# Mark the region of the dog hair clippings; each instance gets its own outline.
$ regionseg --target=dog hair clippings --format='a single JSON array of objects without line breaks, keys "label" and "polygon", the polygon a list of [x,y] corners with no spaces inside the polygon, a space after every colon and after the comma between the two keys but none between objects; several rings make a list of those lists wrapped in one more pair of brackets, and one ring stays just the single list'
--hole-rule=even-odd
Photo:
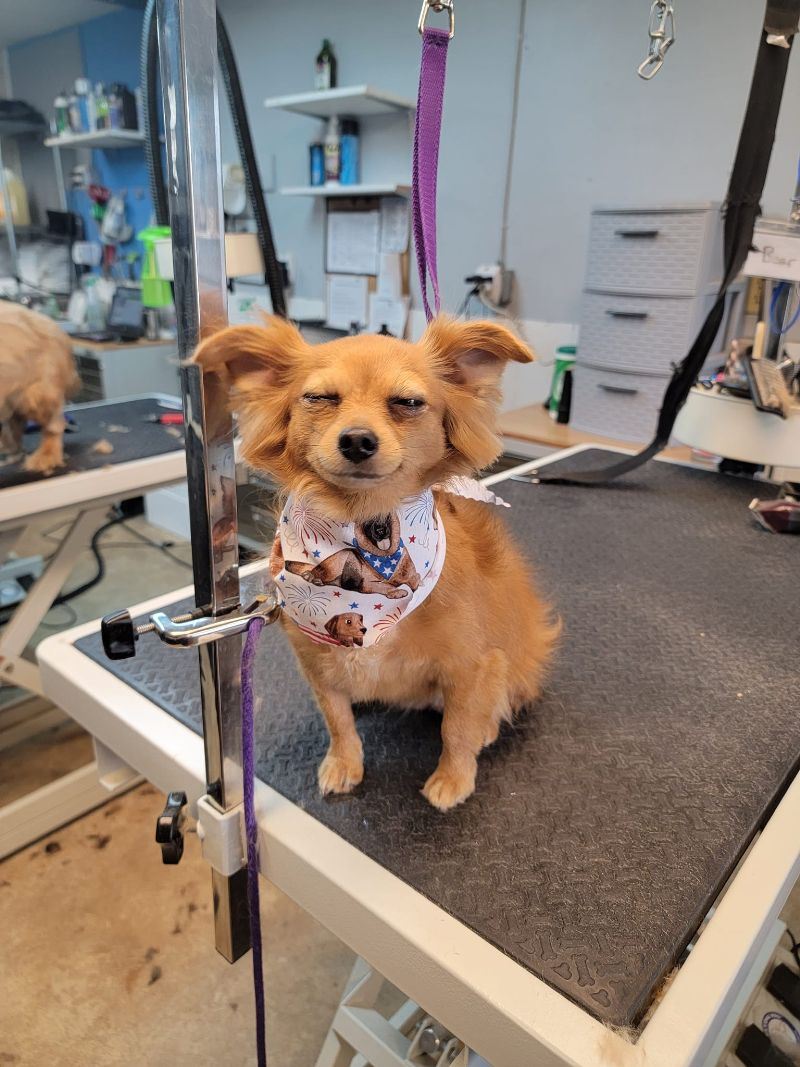
[{"label": "dog hair clippings", "polygon": [[[439,578],[446,554],[446,532],[430,489],[405,500],[394,513],[359,523],[339,523],[316,510],[291,493],[280,516],[270,559],[270,571],[280,591],[280,602],[284,613],[314,642],[345,647],[368,647],[378,642],[397,622],[421,604],[429,596]],[[473,479],[458,477],[437,488],[449,493],[503,506],[510,506]]]}]

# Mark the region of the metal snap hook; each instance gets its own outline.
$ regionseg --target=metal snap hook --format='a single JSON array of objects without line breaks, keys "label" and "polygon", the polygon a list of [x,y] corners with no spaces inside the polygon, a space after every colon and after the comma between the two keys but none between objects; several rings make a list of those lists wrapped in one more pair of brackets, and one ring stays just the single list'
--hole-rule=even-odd
[{"label": "metal snap hook", "polygon": [[649,40],[648,55],[637,69],[638,75],[645,80],[650,80],[657,74],[663,64],[666,53],[674,42],[675,38],[674,10],[669,0],[654,0],[651,9],[648,30]]},{"label": "metal snap hook", "polygon": [[444,10],[448,11],[449,27],[449,39],[453,39],[455,30],[454,11],[454,0],[423,0],[423,2],[418,23],[418,32],[422,35],[425,29],[428,14],[431,9],[438,13]]}]

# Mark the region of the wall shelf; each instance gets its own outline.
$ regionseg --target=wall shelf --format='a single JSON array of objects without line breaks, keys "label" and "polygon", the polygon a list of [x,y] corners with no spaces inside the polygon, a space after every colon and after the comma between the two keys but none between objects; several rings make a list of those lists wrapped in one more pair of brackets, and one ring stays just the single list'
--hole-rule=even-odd
[{"label": "wall shelf", "polygon": [[414,101],[389,92],[378,90],[368,85],[361,85],[327,90],[314,90],[304,93],[268,98],[263,102],[266,109],[283,110],[319,119],[327,119],[333,116],[367,117],[415,111]]},{"label": "wall shelf", "polygon": [[82,133],[67,133],[45,139],[45,146],[53,148],[89,148],[104,149],[132,147],[144,143],[144,134],[141,130],[119,129],[111,129]]},{"label": "wall shelf", "polygon": [[406,184],[388,183],[351,184],[347,185],[337,184],[333,185],[285,187],[279,190],[280,194],[291,196],[305,196],[330,198],[355,197],[400,196],[407,197],[410,193],[410,186]]}]

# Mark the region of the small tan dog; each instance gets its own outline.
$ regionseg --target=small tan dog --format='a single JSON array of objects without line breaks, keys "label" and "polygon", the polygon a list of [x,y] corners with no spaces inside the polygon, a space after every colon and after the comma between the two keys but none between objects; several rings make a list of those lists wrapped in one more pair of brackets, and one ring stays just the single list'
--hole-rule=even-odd
[{"label": "small tan dog", "polygon": [[[225,329],[201,343],[193,359],[207,371],[229,376],[245,458],[255,468],[269,472],[298,499],[310,502],[336,526],[366,526],[375,544],[395,545],[390,516],[409,498],[456,475],[471,474],[488,466],[501,451],[493,425],[500,377],[507,361],[528,362],[533,357],[508,329],[490,322],[436,319],[417,345],[382,336],[362,335],[311,347],[291,324],[274,317],[265,327],[244,326]],[[528,571],[494,506],[437,490],[433,496],[446,533],[446,552],[440,576],[424,602],[372,647],[358,647],[366,630],[360,615],[349,617],[353,635],[343,640],[320,645],[289,620],[283,623],[327,723],[331,743],[317,775],[322,793],[351,791],[363,778],[363,754],[351,703],[377,700],[405,708],[442,707],[442,755],[422,791],[431,804],[444,811],[465,800],[475,789],[478,753],[497,738],[501,723],[536,698],[559,628],[534,590]],[[300,592],[309,598],[322,595],[303,581]]]},{"label": "small tan dog", "polygon": [[23,435],[26,423],[30,419],[41,425],[41,444],[25,461],[25,469],[48,474],[63,465],[63,436],[65,425],[63,410],[66,399],[75,393],[80,385],[69,339],[51,319],[17,304],[0,299],[0,451],[8,457],[21,457]]}]

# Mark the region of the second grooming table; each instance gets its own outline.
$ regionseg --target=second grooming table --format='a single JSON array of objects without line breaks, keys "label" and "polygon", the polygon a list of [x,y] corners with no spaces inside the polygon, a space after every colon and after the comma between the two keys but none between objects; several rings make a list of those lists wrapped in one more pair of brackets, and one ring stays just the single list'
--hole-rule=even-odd
[{"label": "second grooming table", "polygon": [[[565,618],[565,636],[544,698],[480,758],[477,792],[466,804],[445,815],[430,808],[418,792],[438,757],[440,719],[434,714],[395,715],[371,706],[358,715],[367,764],[364,784],[350,797],[319,798],[314,771],[326,748],[325,728],[277,626],[263,636],[257,686],[263,698],[257,737],[263,872],[495,1066],[648,1062],[653,1067],[704,1064],[800,864],[794,821],[800,816],[800,785],[793,783],[800,752],[800,727],[794,690],[796,607],[788,589],[796,569],[795,543],[757,529],[746,512],[754,484],[658,462],[624,484],[594,490],[526,485],[497,475],[497,491],[513,505],[507,520],[536,566],[540,584]],[[193,800],[204,790],[196,658],[144,639],[137,659],[111,665],[103,658],[95,623],[49,639],[38,650],[45,684],[92,733],[162,788],[185,788]],[[632,1046],[602,1025],[639,1025],[658,986],[677,963],[681,969]],[[760,829],[764,828],[687,959],[683,952]]]},{"label": "second grooming table", "polygon": [[[185,478],[186,467],[181,428],[167,427],[147,420],[180,407],[180,401],[171,396],[153,393],[111,402],[76,404],[67,409],[71,426],[64,439],[65,466],[48,476],[26,471],[22,462],[0,464],[0,564],[6,556],[28,556],[29,528],[45,516],[56,517],[66,511],[71,524],[41,573],[0,633],[0,685],[7,683],[41,695],[40,671],[26,654],[27,646],[104,517],[110,504],[129,499]],[[98,784],[95,764],[91,764],[0,808],[0,857],[10,852],[107,799],[110,794]],[[3,730],[3,745],[9,746],[40,732],[58,720],[47,706],[40,715],[34,710],[17,722],[14,707],[7,710],[15,716],[14,726]],[[30,454],[37,445],[38,434],[25,435],[24,450]],[[104,440],[113,450],[98,450],[96,446]],[[56,706],[62,706],[57,694],[50,694]]]}]

